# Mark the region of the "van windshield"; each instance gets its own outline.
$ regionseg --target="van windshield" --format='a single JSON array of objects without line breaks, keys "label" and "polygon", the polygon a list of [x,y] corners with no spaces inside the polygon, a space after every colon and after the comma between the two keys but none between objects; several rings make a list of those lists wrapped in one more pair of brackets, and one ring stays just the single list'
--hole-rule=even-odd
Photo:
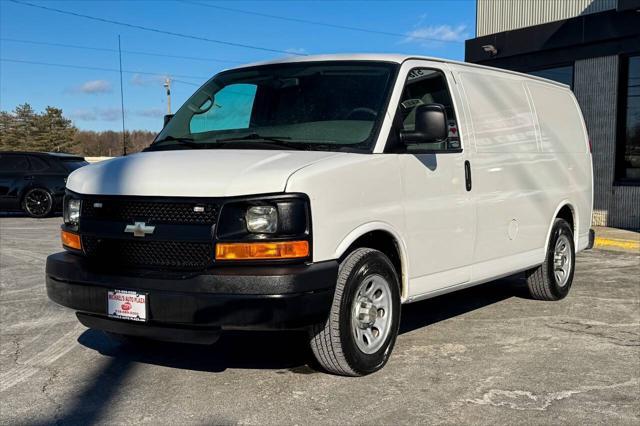
[{"label": "van windshield", "polygon": [[294,63],[260,66],[228,71],[215,76],[203,86],[181,107],[147,150],[214,148],[231,149],[280,149],[370,152],[385,112],[397,64],[378,62],[333,62]]}]

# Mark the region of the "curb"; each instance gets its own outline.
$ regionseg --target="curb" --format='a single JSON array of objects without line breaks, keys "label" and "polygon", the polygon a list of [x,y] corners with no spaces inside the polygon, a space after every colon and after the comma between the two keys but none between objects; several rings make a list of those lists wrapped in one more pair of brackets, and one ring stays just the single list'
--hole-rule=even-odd
[{"label": "curb", "polygon": [[640,241],[630,240],[616,239],[612,239],[600,237],[596,237],[594,243],[594,248],[599,249],[607,250],[607,249],[619,251],[623,251],[627,252],[636,253],[640,252]]}]

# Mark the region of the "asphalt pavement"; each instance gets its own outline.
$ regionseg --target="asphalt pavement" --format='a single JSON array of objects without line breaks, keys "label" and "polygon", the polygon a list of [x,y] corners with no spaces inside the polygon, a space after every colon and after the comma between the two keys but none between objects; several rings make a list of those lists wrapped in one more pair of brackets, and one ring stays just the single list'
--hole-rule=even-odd
[{"label": "asphalt pavement", "polygon": [[211,347],[158,343],[138,347],[118,346],[101,333],[84,328],[77,321],[73,312],[47,301],[43,274],[46,256],[61,249],[58,239],[60,218],[37,220],[20,217],[1,217],[0,222],[0,424],[8,424],[352,424],[640,424],[640,254],[593,250],[579,254],[572,292],[560,303],[529,300],[522,278],[517,276],[403,307],[401,333],[390,361],[381,372],[362,378],[342,378],[316,371],[303,335],[292,333],[243,333],[225,336]]}]

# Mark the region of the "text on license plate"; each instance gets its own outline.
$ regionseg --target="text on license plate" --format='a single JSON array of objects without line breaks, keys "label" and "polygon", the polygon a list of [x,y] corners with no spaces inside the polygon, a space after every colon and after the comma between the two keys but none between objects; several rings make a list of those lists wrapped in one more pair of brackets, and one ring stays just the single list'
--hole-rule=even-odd
[{"label": "text on license plate", "polygon": [[147,295],[135,292],[136,291],[114,290],[109,290],[107,296],[107,310],[108,316],[116,318],[138,321],[146,321],[146,309]]}]

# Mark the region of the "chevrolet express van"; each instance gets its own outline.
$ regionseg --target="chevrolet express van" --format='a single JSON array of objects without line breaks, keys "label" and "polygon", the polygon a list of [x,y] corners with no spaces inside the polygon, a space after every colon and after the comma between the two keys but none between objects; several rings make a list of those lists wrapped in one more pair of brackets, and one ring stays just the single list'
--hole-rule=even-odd
[{"label": "chevrolet express van", "polygon": [[390,357],[398,331],[402,305],[524,271],[533,299],[558,300],[566,296],[572,284],[576,254],[589,246],[592,205],[592,163],[588,138],[579,106],[567,85],[513,72],[439,59],[394,55],[338,55],[294,58],[225,70],[208,81],[182,106],[144,152],[84,167],[68,176],[61,237],[65,251],[48,257],[45,282],[51,300],[75,310],[83,325],[119,336],[211,344],[225,330],[306,329],[316,361],[330,373],[351,376],[364,375],[382,368]]}]

